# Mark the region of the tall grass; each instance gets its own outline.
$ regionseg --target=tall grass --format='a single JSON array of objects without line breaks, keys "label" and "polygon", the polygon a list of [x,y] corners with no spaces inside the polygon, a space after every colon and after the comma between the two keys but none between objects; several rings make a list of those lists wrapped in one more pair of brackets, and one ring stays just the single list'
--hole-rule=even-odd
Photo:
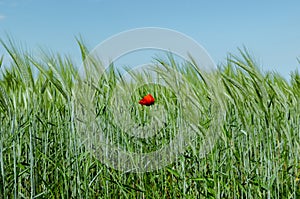
[{"label": "tall grass", "polygon": [[[210,103],[212,98],[217,99],[226,111],[218,125],[218,136],[210,152],[203,156],[199,155],[203,142],[198,142],[192,147],[187,147],[175,162],[159,170],[143,173],[122,172],[108,167],[90,153],[79,138],[73,101],[73,90],[80,78],[76,67],[70,58],[59,55],[46,54],[40,58],[20,49],[10,41],[6,42],[0,41],[12,60],[11,65],[4,65],[1,57],[0,103],[0,198],[169,198],[300,198],[300,73],[294,72],[289,83],[277,73],[261,73],[258,67],[246,50],[241,50],[239,56],[230,56],[225,64],[211,77],[219,88],[218,93],[212,93],[208,80],[202,77],[201,71],[197,71],[188,64],[181,67],[171,58],[157,61],[156,65],[165,69],[172,68],[179,72],[193,91],[193,100],[200,112],[198,128],[203,132],[216,124],[211,111]],[[154,93],[156,99],[171,113],[166,118],[168,125],[161,133],[160,142],[152,139],[145,143],[137,139],[131,145],[126,145],[127,150],[136,150],[141,147],[146,151],[154,150],[169,139],[161,139],[167,135],[172,138],[172,132],[176,130],[177,116],[182,111],[172,91],[156,85],[145,85],[128,97],[137,104],[132,105],[132,113],[138,123],[147,123],[147,115],[137,103],[138,99],[149,92]],[[115,133],[121,130],[114,126],[112,119],[114,113],[109,108],[109,104],[112,99],[111,90],[118,84],[130,87],[130,83],[123,80],[115,70],[109,70],[103,79],[95,84],[95,96],[96,114],[101,128],[105,128],[106,132],[119,136],[118,140],[131,139]],[[82,42],[78,42],[84,60],[87,56],[88,50]],[[139,81],[139,74],[131,74]],[[163,72],[158,66],[157,72]],[[37,69],[38,73],[33,72]]]}]

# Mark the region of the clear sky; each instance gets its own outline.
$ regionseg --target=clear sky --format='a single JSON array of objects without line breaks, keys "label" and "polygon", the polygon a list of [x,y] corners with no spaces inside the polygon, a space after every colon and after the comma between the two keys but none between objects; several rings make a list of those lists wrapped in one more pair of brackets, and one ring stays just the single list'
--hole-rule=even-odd
[{"label": "clear sky", "polygon": [[[0,0],[0,38],[5,40],[7,34],[16,41],[26,45],[31,50],[39,49],[40,47],[72,56],[75,60],[79,60],[80,54],[75,38],[81,35],[86,43],[91,49],[110,36],[133,28],[148,27],[159,27],[173,29],[192,37],[205,48],[217,64],[224,63],[228,53],[237,54],[237,48],[246,46],[264,70],[272,70],[277,71],[288,79],[290,71],[298,69],[300,65],[297,61],[300,56],[300,1],[282,1],[272,0],[258,1],[254,0],[250,1],[233,0],[221,1],[212,0],[208,1],[197,0],[150,0],[146,1],[142,0],[50,0]],[[4,50],[0,48],[0,54]]]}]

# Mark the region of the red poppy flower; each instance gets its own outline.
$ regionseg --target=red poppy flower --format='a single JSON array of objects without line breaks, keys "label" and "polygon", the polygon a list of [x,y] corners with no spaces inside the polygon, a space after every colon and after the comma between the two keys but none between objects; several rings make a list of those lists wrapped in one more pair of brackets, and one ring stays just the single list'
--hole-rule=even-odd
[{"label": "red poppy flower", "polygon": [[149,94],[145,96],[139,101],[139,104],[149,106],[154,104],[155,100],[151,94]]}]

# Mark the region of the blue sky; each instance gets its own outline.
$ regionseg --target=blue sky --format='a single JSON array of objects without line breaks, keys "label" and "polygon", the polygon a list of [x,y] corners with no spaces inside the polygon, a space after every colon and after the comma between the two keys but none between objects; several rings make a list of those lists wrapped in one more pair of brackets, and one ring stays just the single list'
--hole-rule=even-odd
[{"label": "blue sky", "polygon": [[[277,71],[285,77],[288,78],[290,72],[299,68],[300,64],[297,61],[297,56],[300,60],[300,1],[278,1],[274,0],[258,1],[224,1],[180,0],[166,1],[150,0],[146,1],[128,0],[69,0],[0,0],[0,38],[5,40],[7,34],[16,41],[26,45],[26,47],[34,51],[42,48],[69,55],[78,61],[81,54],[74,38],[81,35],[86,43],[91,49],[104,40],[113,35],[130,29],[144,27],[159,27],[173,29],[192,37],[205,48],[217,64],[224,63],[228,53],[238,54],[237,48],[246,46],[264,70]],[[0,48],[0,54],[4,50]]]}]

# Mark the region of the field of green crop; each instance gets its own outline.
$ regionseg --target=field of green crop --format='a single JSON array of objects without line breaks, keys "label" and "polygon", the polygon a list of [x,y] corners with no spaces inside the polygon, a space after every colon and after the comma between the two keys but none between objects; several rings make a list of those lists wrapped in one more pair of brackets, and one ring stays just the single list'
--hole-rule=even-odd
[{"label": "field of green crop", "polygon": [[[289,82],[276,73],[263,73],[245,49],[240,50],[240,55],[229,55],[227,62],[218,67],[218,71],[206,74],[189,63],[179,64],[170,55],[163,59],[154,59],[154,71],[164,79],[165,86],[157,84],[143,84],[145,78],[156,78],[149,74],[130,74],[136,83],[123,79],[121,74],[112,68],[95,81],[87,82],[93,75],[88,73],[84,82],[71,58],[57,54],[34,55],[20,48],[10,40],[0,42],[12,60],[9,64],[4,63],[4,56],[0,57],[0,198],[223,198],[300,198],[300,74],[296,71],[292,73]],[[89,131],[100,130],[129,152],[139,151],[144,153],[157,150],[175,137],[178,130],[189,128],[189,118],[196,136],[193,142],[189,143],[175,161],[160,169],[147,172],[128,172],[109,167],[97,158],[98,154],[92,153],[82,139],[85,132],[80,124],[89,121],[93,117],[99,126],[87,126]],[[153,137],[148,139],[129,137],[124,130],[129,124],[118,124],[117,113],[123,111],[112,105],[117,100],[126,107],[130,107],[130,119],[140,125],[148,125],[158,106],[165,108],[164,127]],[[80,115],[76,109],[76,100],[83,99],[75,95],[79,82],[89,88],[93,97],[91,101],[83,102],[92,104],[95,109],[90,111],[89,116]],[[214,144],[207,153],[203,154],[203,141],[209,132],[214,132]],[[149,92],[154,96],[156,102],[153,106],[143,107],[137,102]],[[78,39],[78,44],[83,60],[88,56],[88,48]],[[125,92],[120,92],[116,98],[113,92],[118,87],[132,91],[127,97]],[[193,108],[189,109],[180,102],[189,99]],[[174,78],[179,74],[184,81]],[[173,78],[172,83],[167,82]]]}]

